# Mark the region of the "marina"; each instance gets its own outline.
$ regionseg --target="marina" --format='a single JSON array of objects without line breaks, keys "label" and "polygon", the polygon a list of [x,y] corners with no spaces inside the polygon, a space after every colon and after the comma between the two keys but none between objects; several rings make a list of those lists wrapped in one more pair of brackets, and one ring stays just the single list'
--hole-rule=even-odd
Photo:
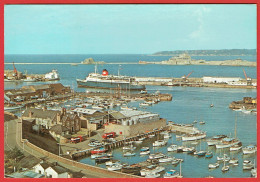
[{"label": "marina", "polygon": [[[46,104],[49,109],[60,108],[66,108],[68,113],[73,108],[74,112],[81,114],[90,114],[95,111],[109,115],[109,119],[112,115],[117,122],[121,119],[114,112],[119,111],[126,117],[142,117],[133,113],[141,114],[141,111],[154,117],[158,114],[166,124],[165,126],[156,130],[143,130],[143,133],[135,134],[125,137],[117,133],[114,140],[107,138],[107,143],[104,143],[105,138],[100,137],[105,133],[109,133],[112,130],[97,129],[98,134],[95,134],[89,138],[85,135],[83,141],[76,144],[66,143],[61,145],[61,150],[63,155],[68,152],[72,159],[90,165],[113,171],[122,172],[141,176],[141,170],[145,171],[145,166],[155,165],[158,170],[145,175],[143,177],[175,178],[204,177],[208,176],[221,177],[251,177],[251,171],[249,168],[253,169],[251,164],[243,167],[243,160],[256,160],[256,156],[254,152],[250,154],[243,154],[242,148],[256,144],[256,131],[254,130],[256,123],[256,115],[253,113],[247,114],[229,109],[227,108],[232,101],[241,99],[245,96],[255,98],[256,89],[221,88],[199,87],[180,87],[148,85],[146,87],[147,92],[141,91],[132,91],[125,89],[105,89],[76,88],[76,79],[68,78],[67,83],[73,82],[70,86],[75,89],[73,92],[44,99],[35,99],[20,101],[24,106],[11,112],[18,114],[27,108],[25,106],[33,106],[42,109]],[[228,146],[225,148],[219,146],[224,137],[226,142],[234,141],[232,147]],[[236,116],[237,118],[236,136],[240,141],[233,140],[234,132],[234,122]],[[8,82],[6,87],[19,89],[21,87]],[[112,160],[118,162],[108,167],[105,165]],[[133,121],[127,124],[129,128],[137,124]],[[9,99],[21,99],[8,95]],[[29,86],[25,81],[21,86]],[[68,148],[72,146],[78,148],[77,150]],[[190,172],[190,167],[194,168],[194,172]],[[57,81],[48,83],[56,85]],[[58,83],[64,83],[62,78]],[[59,75],[62,77],[62,71]],[[214,107],[210,106],[214,103]],[[238,144],[242,141],[242,145]]]}]

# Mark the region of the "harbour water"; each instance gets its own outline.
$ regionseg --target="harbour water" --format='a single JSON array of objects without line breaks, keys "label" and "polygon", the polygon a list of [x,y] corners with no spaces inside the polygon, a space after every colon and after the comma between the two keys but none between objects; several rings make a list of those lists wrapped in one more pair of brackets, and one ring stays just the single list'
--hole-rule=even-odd
[{"label": "harbour water", "polygon": [[[207,132],[207,138],[215,135],[222,134],[230,136],[234,136],[235,128],[235,119],[237,116],[237,126],[236,130],[237,136],[245,146],[251,144],[256,145],[256,114],[247,114],[230,110],[228,106],[232,101],[241,100],[245,97],[256,97],[256,89],[205,88],[177,87],[147,86],[148,92],[154,92],[158,90],[162,93],[169,93],[173,95],[173,100],[169,102],[161,102],[153,106],[148,106],[146,110],[156,113],[159,113],[161,117],[176,123],[191,123],[195,120],[199,121],[203,120],[207,123],[204,125],[195,124],[199,129]],[[210,159],[200,158],[183,153],[167,153],[167,146],[173,143],[179,145],[185,145],[180,141],[176,140],[175,133],[171,140],[170,138],[166,147],[152,148],[152,142],[156,139],[147,139],[142,146],[149,146],[151,151],[164,153],[177,158],[183,158],[182,169],[182,173],[184,177],[193,178],[212,176],[222,178],[233,178],[250,177],[250,170],[243,172],[242,165],[244,159],[256,160],[256,155],[243,156],[242,152],[234,153],[224,150],[216,150],[214,147],[208,148],[204,139],[196,146],[198,150],[200,149],[213,151],[213,157]],[[138,76],[178,77],[185,75],[194,70],[194,72],[191,77],[213,76],[234,77],[244,77],[242,69],[246,70],[248,76],[256,79],[256,67],[250,67],[212,66],[176,66],[154,65],[144,65],[131,64],[127,65],[122,65],[121,75]],[[57,69],[61,78],[59,82],[65,85],[69,85],[78,91],[86,91],[86,88],[77,88],[76,79],[79,78],[83,79],[89,73],[94,71],[94,65],[80,65],[76,66],[66,65],[35,65],[16,65],[17,70],[24,72],[25,69],[30,74],[43,74],[48,72],[52,69]],[[218,168],[214,170],[208,170],[208,163],[215,163],[217,155],[222,155],[226,153],[232,157],[237,157],[239,160],[239,165],[230,168],[228,172],[222,173],[221,168],[223,164]],[[150,56],[141,55],[137,56],[127,55],[118,57],[114,55],[116,62],[137,62],[140,60],[154,60],[158,61],[167,59],[170,57]],[[130,158],[123,157],[123,152],[121,148],[113,150],[114,158],[127,163],[132,164],[146,160],[149,156],[143,157],[138,156],[141,146],[135,150],[137,155]],[[89,57],[80,57],[79,55],[58,57],[60,60],[56,60],[57,57],[46,56],[42,55],[37,57],[37,62],[61,62],[68,61],[79,62]],[[34,57],[14,56],[5,56],[7,62],[32,62]],[[42,83],[18,83],[9,82],[5,84],[5,89],[19,88],[24,85],[37,84],[44,84]],[[99,72],[105,67],[111,74],[117,74],[118,69],[118,65],[98,65]],[[108,62],[112,60],[111,55],[99,55],[100,59],[93,57],[97,61],[104,61]],[[179,166],[175,167],[170,164],[165,164],[166,170],[175,169],[179,172]],[[95,165],[94,161],[88,158],[79,160],[84,163]],[[138,108],[138,102],[134,102],[128,104]],[[13,69],[12,65],[5,65],[5,69]],[[212,102],[214,107],[209,107]],[[104,167],[104,165],[99,166]]]}]

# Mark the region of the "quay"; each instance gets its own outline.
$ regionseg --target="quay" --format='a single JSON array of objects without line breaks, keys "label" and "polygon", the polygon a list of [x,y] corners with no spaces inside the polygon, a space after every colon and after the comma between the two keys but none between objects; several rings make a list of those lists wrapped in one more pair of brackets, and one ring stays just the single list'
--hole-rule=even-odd
[{"label": "quay", "polygon": [[[135,141],[137,141],[139,138],[148,137],[148,135],[155,134],[153,135],[158,135],[163,131],[169,130],[169,126],[166,126],[166,127],[156,130],[145,133],[130,137],[120,140],[113,142],[114,143],[105,144],[103,147],[109,151],[113,150],[113,149],[122,147],[125,143]],[[76,151],[71,154],[70,155],[72,159],[77,160],[81,158],[83,158],[91,155],[91,152],[92,150],[100,148],[101,147],[95,147],[93,148],[88,149],[77,151]]]},{"label": "quay", "polygon": [[256,89],[257,84],[257,80],[256,79],[252,79],[250,78],[244,79],[237,77],[215,77],[205,76],[201,78],[197,78],[193,77],[194,78],[188,78],[189,74],[188,76],[183,76],[182,78],[164,77],[136,77],[136,80],[137,84],[143,85],[164,86],[170,86],[175,87],[179,86],[198,87],[205,87],[226,88],[235,88],[252,89]]}]

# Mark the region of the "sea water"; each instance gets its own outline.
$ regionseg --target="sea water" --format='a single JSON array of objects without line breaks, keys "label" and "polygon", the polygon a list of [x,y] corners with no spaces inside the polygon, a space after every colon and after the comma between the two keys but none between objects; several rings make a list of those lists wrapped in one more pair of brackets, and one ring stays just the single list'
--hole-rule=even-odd
[{"label": "sea water", "polygon": [[[129,103],[129,106],[133,106],[146,111],[160,114],[161,117],[176,123],[191,123],[195,120],[200,121],[206,121],[205,125],[196,124],[195,127],[203,131],[207,132],[207,138],[220,134],[224,134],[229,136],[234,137],[235,133],[235,122],[237,122],[236,129],[237,138],[240,139],[244,147],[251,144],[256,145],[256,114],[246,114],[229,109],[229,105],[232,101],[241,100],[245,97],[256,97],[256,89],[209,88],[178,87],[154,86],[147,86],[148,92],[160,91],[162,93],[170,93],[173,97],[172,101],[161,102],[152,106],[149,106],[145,109],[139,107],[139,102]],[[205,140],[201,140],[196,147],[197,150],[209,150],[213,151],[213,156],[210,160],[203,157],[197,157],[183,153],[167,153],[167,147],[172,144],[183,145],[189,146],[189,143],[183,143],[177,140],[175,134],[171,134],[172,138],[168,140],[167,146],[164,147],[152,148],[152,143],[155,139],[147,139],[134,151],[138,154],[133,157],[123,157],[123,152],[121,148],[117,149],[113,151],[114,158],[126,163],[132,164],[147,160],[148,156],[140,157],[139,153],[141,146],[149,146],[152,152],[162,152],[168,155],[184,159],[182,166],[182,176],[190,178],[197,178],[211,176],[222,178],[250,177],[250,170],[246,171],[242,169],[242,163],[244,159],[256,160],[256,155],[243,156],[242,152],[233,152],[231,153],[227,150],[217,150],[213,147],[208,148]],[[210,66],[195,66],[197,65],[181,66],[150,65],[126,64],[121,66],[120,74],[134,76],[180,77],[194,71],[190,77],[214,76],[233,77],[244,77],[243,68],[249,77],[256,78],[256,67]],[[65,85],[69,85],[78,91],[86,92],[87,88],[77,88],[76,78],[84,79],[89,73],[94,71],[94,65],[82,65],[74,66],[61,64],[59,65],[20,65],[16,65],[17,71],[27,72],[33,74],[43,74],[57,68],[62,80],[49,83],[61,83]],[[9,55],[4,58],[6,62],[57,62],[63,62],[67,59],[67,62],[79,62],[90,56],[77,55],[49,56],[42,55],[32,56],[17,55],[13,56]],[[126,62],[133,62],[137,63],[140,59],[142,60],[159,61],[169,59],[167,57],[139,55],[98,55],[97,57],[92,56],[97,61],[108,61],[116,60],[115,63]],[[208,164],[217,162],[216,157],[225,153],[239,159],[239,165],[231,167],[229,171],[225,173],[221,172],[222,163],[219,168],[212,170],[208,170]],[[114,64],[107,65],[98,65],[99,73],[105,68],[112,74],[117,74],[119,65]],[[19,83],[5,82],[5,89],[21,88],[23,85],[40,84],[45,83]],[[166,170],[175,169],[179,171],[179,165],[176,167],[170,164],[163,164],[166,168]],[[95,162],[89,158],[79,160],[84,163],[95,165]],[[5,69],[12,69],[13,65],[5,65]],[[102,163],[99,167],[105,167]],[[209,106],[213,103],[214,107]]]}]

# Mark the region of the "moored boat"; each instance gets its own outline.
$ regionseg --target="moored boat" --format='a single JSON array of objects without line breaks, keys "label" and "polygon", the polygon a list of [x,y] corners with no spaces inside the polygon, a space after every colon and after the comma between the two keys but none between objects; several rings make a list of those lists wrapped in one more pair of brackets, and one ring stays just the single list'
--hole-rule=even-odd
[{"label": "moored boat", "polygon": [[202,139],[206,137],[206,133],[204,132],[195,132],[193,133],[184,135],[183,137],[182,135],[182,141],[189,141],[198,140]]},{"label": "moored boat", "polygon": [[216,148],[219,149],[224,148],[228,148],[235,145],[240,143],[241,142],[237,139],[233,138],[224,138],[224,139],[217,144],[216,143]]},{"label": "moored boat", "polygon": [[252,154],[256,153],[257,149],[257,147],[252,145],[248,146],[244,148],[242,148],[243,153],[244,155],[248,154]]},{"label": "moored boat", "polygon": [[158,173],[163,171],[164,169],[165,171],[165,167],[161,166],[152,165],[148,166],[140,171],[141,175],[142,176],[146,176],[147,174],[154,173]]},{"label": "moored boat", "polygon": [[165,140],[158,140],[153,143],[153,147],[158,147],[163,146],[167,144],[167,141]]},{"label": "moored boat", "polygon": [[213,153],[211,151],[207,151],[205,155],[206,158],[210,158],[213,157]]},{"label": "moored boat", "polygon": [[131,152],[127,152],[122,155],[125,157],[131,157],[136,155],[136,153]]},{"label": "moored boat", "polygon": [[91,153],[92,154],[103,153],[107,151],[107,149],[106,149],[102,147],[102,148],[92,150]]},{"label": "moored boat", "polygon": [[114,164],[110,165],[112,166],[107,166],[107,169],[111,171],[121,170],[123,166],[122,164],[116,163]]},{"label": "moored boat", "polygon": [[97,73],[97,68],[95,65],[95,73],[90,73],[84,80],[78,79],[77,80],[78,87],[88,87],[92,88],[111,89],[119,89],[119,88],[123,90],[127,89],[128,90],[145,90],[145,85],[140,85],[136,82],[136,78],[134,77],[117,75],[109,75],[107,70],[105,68],[102,72],[102,74]]},{"label": "moored boat", "polygon": [[212,146],[218,144],[222,139],[228,137],[225,135],[217,135],[213,137],[208,140],[207,141],[208,146]]},{"label": "moored boat", "polygon": [[175,158],[174,157],[164,156],[164,157],[159,159],[159,161],[158,159],[159,163],[165,163],[173,161]]},{"label": "moored boat", "polygon": [[176,170],[169,170],[171,171],[167,171],[163,176],[165,178],[176,178],[180,175],[179,174]]},{"label": "moored boat", "polygon": [[167,150],[168,152],[177,151],[178,146],[174,144],[173,144],[171,145],[167,148]]},{"label": "moored boat", "polygon": [[219,167],[219,163],[213,163],[215,164],[210,164],[208,165],[209,169],[214,169]]}]

